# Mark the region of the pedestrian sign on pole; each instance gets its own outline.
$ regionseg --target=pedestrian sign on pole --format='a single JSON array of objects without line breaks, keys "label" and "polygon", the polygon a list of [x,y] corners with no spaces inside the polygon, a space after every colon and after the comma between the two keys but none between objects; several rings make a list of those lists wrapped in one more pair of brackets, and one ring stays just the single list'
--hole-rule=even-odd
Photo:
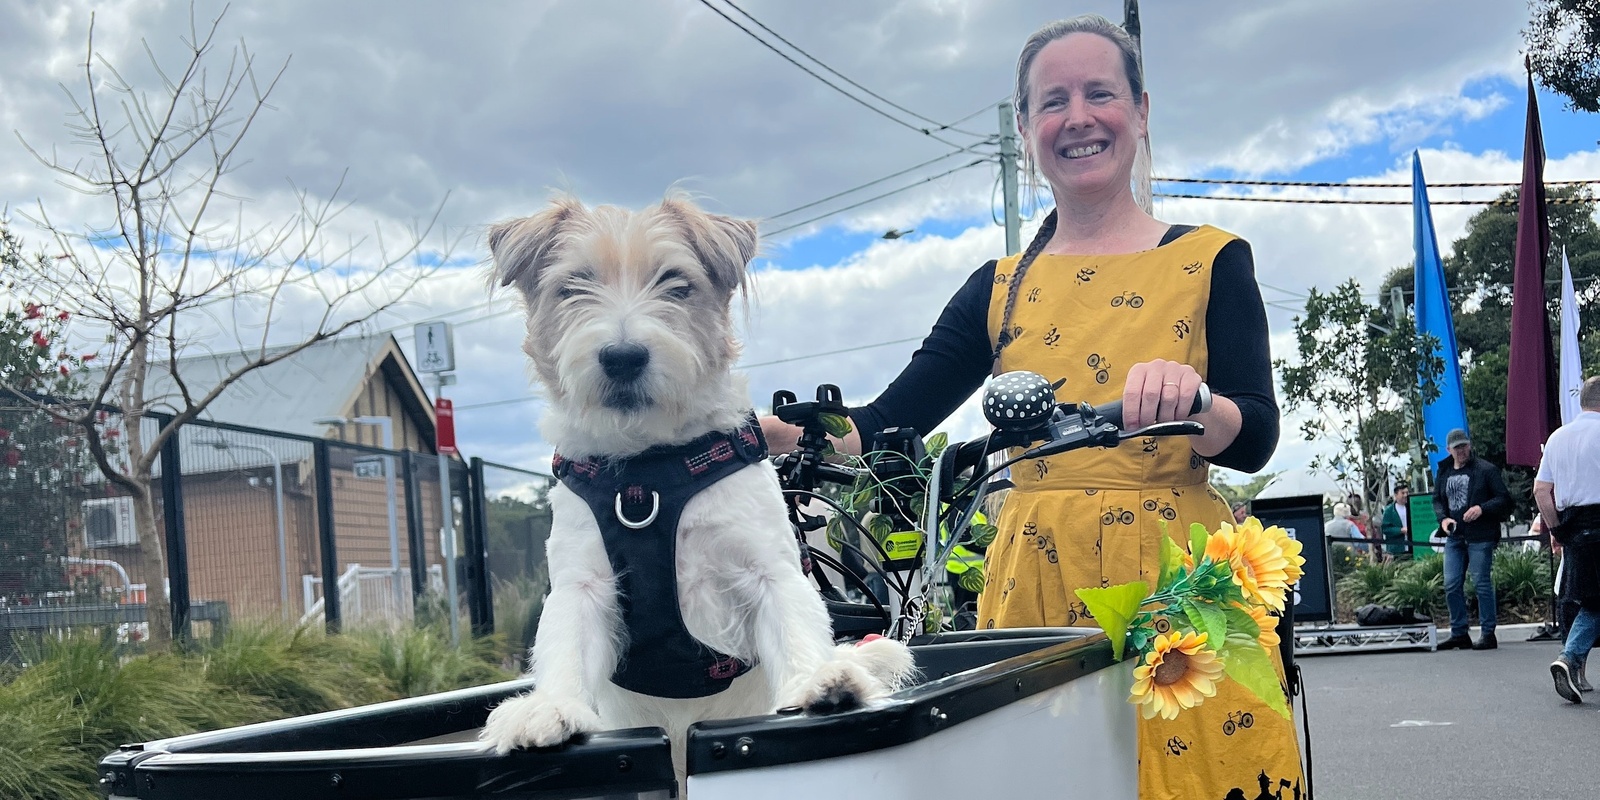
[{"label": "pedestrian sign on pole", "polygon": [[414,328],[415,345],[417,357],[417,367],[419,371],[436,373],[453,371],[455,367],[451,323],[443,322],[418,323]]}]

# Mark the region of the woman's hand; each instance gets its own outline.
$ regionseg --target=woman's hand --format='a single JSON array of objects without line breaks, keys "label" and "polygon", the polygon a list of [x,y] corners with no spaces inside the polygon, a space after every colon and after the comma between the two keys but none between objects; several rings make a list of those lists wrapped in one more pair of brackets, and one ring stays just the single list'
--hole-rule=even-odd
[{"label": "woman's hand", "polygon": [[1187,419],[1202,381],[1201,376],[1192,366],[1178,362],[1158,359],[1134,365],[1129,371],[1123,395],[1123,429],[1131,430],[1157,423]]},{"label": "woman's hand", "polygon": [[1217,455],[1233,443],[1240,431],[1242,420],[1238,406],[1225,396],[1213,395],[1211,409],[1197,414],[1189,414],[1202,381],[1198,372],[1189,364],[1157,359],[1134,365],[1129,371],[1123,395],[1123,429],[1131,430],[1157,423],[1191,419],[1205,426],[1206,434],[1190,438],[1192,448],[1198,455],[1207,458]]},{"label": "woman's hand", "polygon": [[[770,455],[786,454],[797,449],[802,431],[800,427],[785,422],[773,415],[762,415],[758,419]],[[837,452],[854,455],[860,455],[862,449],[859,434],[852,425],[850,432],[842,439],[832,436],[828,436]]]}]

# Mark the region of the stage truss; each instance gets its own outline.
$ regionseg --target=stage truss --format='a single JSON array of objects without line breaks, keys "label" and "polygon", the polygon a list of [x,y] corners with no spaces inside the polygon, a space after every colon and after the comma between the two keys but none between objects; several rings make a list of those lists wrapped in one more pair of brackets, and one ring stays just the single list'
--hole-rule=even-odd
[{"label": "stage truss", "polygon": [[1334,626],[1319,628],[1295,628],[1295,656],[1404,650],[1435,650],[1437,645],[1437,632],[1434,626],[1426,624],[1404,626],[1374,627]]}]

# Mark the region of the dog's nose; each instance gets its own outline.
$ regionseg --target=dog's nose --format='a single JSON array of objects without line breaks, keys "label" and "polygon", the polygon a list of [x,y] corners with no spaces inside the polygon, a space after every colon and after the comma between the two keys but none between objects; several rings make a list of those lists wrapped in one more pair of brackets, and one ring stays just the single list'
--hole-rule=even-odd
[{"label": "dog's nose", "polygon": [[642,374],[650,359],[649,350],[641,345],[633,343],[608,344],[599,351],[599,360],[603,370],[608,378],[619,383],[630,382],[636,379]]}]

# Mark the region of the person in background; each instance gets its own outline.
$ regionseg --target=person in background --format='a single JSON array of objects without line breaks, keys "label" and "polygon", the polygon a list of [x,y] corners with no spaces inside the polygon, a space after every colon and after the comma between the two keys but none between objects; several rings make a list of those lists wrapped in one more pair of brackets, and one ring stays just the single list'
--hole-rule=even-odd
[{"label": "person in background", "polygon": [[1248,503],[1239,503],[1234,505],[1232,511],[1234,520],[1238,524],[1243,524],[1249,515]]},{"label": "person in background", "polygon": [[1374,539],[1370,517],[1365,510],[1365,506],[1362,496],[1357,493],[1350,493],[1345,501],[1350,510],[1350,519],[1361,532],[1363,538]]},{"label": "person in background", "polygon": [[1593,690],[1585,676],[1586,658],[1600,636],[1600,377],[1590,377],[1580,389],[1580,414],[1549,436],[1532,490],[1542,521],[1563,550],[1563,599],[1579,604],[1579,611],[1572,619],[1562,653],[1550,667],[1557,693],[1571,703],[1582,703],[1582,693]]},{"label": "person in background", "polygon": [[[1332,511],[1333,517],[1325,527],[1325,535],[1331,539],[1363,539],[1367,538],[1355,523],[1351,507],[1347,503],[1341,502],[1334,504]],[[1368,544],[1360,542],[1346,542],[1337,543],[1346,544],[1365,559],[1370,559],[1371,555]]]},{"label": "person in background", "polygon": [[1383,510],[1380,524],[1384,543],[1384,551],[1390,560],[1409,560],[1411,551],[1409,543],[1411,536],[1409,504],[1410,488],[1404,484],[1397,484],[1393,491],[1392,500]]},{"label": "person in background", "polygon": [[[1499,468],[1473,454],[1470,439],[1464,430],[1454,429],[1446,436],[1449,456],[1438,463],[1433,502],[1444,537],[1444,587],[1450,616],[1451,636],[1437,646],[1438,650],[1464,649],[1485,650],[1496,649],[1497,606],[1492,577],[1493,553],[1501,538],[1501,524],[1513,505]],[[1478,602],[1480,637],[1475,644],[1471,638],[1463,583],[1470,568]]]}]

